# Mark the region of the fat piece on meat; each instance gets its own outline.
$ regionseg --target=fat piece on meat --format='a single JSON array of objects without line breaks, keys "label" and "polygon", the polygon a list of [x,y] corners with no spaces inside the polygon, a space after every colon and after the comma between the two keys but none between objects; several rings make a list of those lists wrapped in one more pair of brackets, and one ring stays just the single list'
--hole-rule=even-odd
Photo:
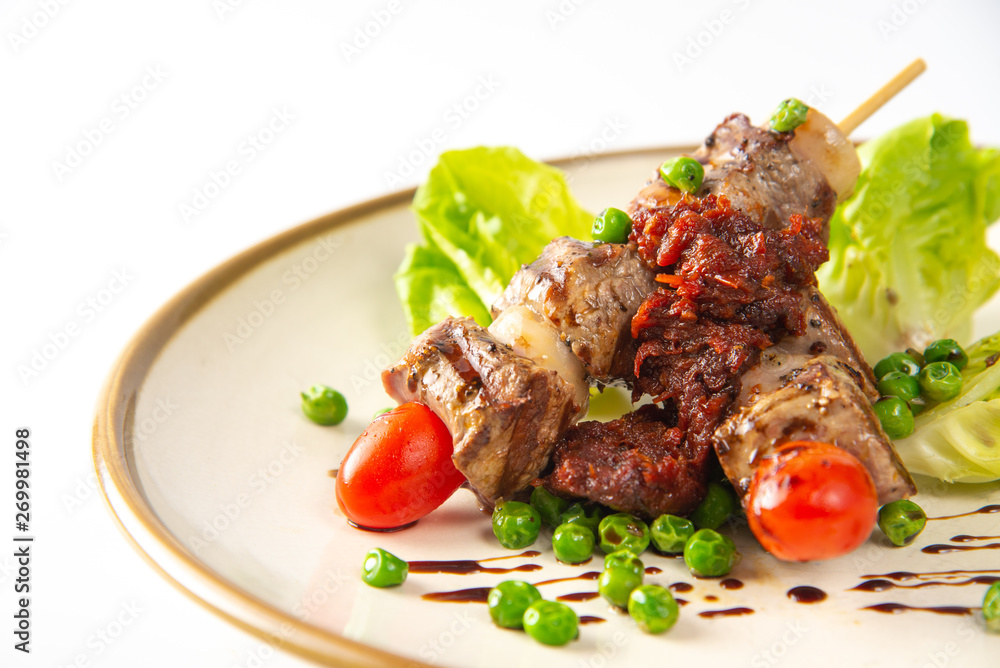
[{"label": "fat piece on meat", "polygon": [[550,321],[563,340],[580,360],[589,376],[603,383],[631,378],[636,347],[630,333],[630,323],[641,303],[655,288],[654,274],[639,256],[634,246],[608,243],[589,243],[562,236],[554,240],[545,247],[538,259],[518,271],[492,309],[494,319],[511,306],[524,306]]},{"label": "fat piece on meat", "polygon": [[452,436],[454,445],[453,461],[479,495],[488,502],[498,502],[527,487],[547,463],[557,438],[570,426],[579,409],[574,388],[556,373],[518,355],[469,318],[449,318],[422,333],[397,364],[383,372],[382,379],[386,392],[399,403],[414,401],[424,403],[443,420]]}]

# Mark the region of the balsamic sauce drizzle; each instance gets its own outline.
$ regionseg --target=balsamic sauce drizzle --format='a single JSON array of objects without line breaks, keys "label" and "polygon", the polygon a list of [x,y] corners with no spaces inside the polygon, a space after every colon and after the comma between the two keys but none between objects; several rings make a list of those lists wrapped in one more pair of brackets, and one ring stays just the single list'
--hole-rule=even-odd
[{"label": "balsamic sauce drizzle", "polygon": [[935,520],[942,520],[953,519],[980,514],[991,514],[1000,512],[1000,504],[990,504],[982,507],[976,510],[964,513],[954,515],[935,517],[927,517],[928,521]]},{"label": "balsamic sauce drizzle", "polygon": [[922,611],[945,615],[968,615],[979,608],[960,606],[931,606],[927,607],[913,606],[897,603],[885,603],[876,605],[863,607],[862,610],[871,610],[877,612],[888,614],[898,614],[902,612],[913,611]]},{"label": "balsamic sauce drizzle", "polygon": [[[900,571],[882,574],[862,575],[862,582],[848,591],[880,592],[895,589],[915,589],[942,586],[952,587],[974,585],[990,585],[1000,581],[1000,569],[980,569],[976,570],[957,569],[953,570],[920,572]],[[974,536],[962,534],[951,537],[950,544],[932,544],[921,548],[921,553],[934,555],[979,550],[989,550],[1000,549],[1000,543],[969,545],[965,543],[1000,539],[1000,536]],[[913,611],[927,612],[943,615],[969,615],[980,608],[954,605],[944,606],[913,606],[892,601],[860,608],[886,614],[897,614]],[[951,515],[927,518],[930,520],[949,520],[983,514],[992,514],[1000,512],[1000,504],[990,504],[968,512]],[[917,582],[910,584],[899,584],[912,580]]]},{"label": "balsamic sauce drizzle", "polygon": [[[881,592],[896,589],[916,589],[939,586],[991,585],[1000,581],[1000,569],[956,570],[915,572],[905,571],[861,575],[862,582],[847,591]],[[487,562],[516,558],[533,558],[541,555],[539,551],[530,550],[518,554],[477,560],[411,561],[409,567],[412,573],[446,573],[453,574],[531,572],[542,569],[542,565],[529,563],[509,568],[483,566]],[[893,601],[859,608],[885,614],[897,614],[914,611],[954,616],[969,615],[980,608],[954,605],[936,606],[913,606]],[[1000,549],[1000,542],[971,545],[966,544],[980,541],[999,540],[1000,536],[976,536],[962,534],[951,537],[949,544],[934,544],[923,547],[920,551],[926,554],[944,554],[967,551]],[[423,599],[443,602],[486,603],[491,587],[475,587],[466,589],[424,594]],[[787,596],[798,603],[811,604],[825,601],[827,593],[810,585],[800,585],[787,590]],[[717,610],[706,610],[698,613],[699,617],[710,619],[755,614],[754,610],[746,606]],[[991,504],[966,513],[928,518],[932,520],[955,519],[974,515],[1000,513],[1000,504]],[[535,586],[582,580],[598,580],[600,571],[588,571],[578,575],[539,581]],[[583,602],[600,598],[597,591],[584,591],[555,596],[558,601]],[[745,584],[736,578],[727,578],[718,582],[721,589],[740,590]],[[694,585],[679,580],[667,586],[673,593],[692,592]],[[604,618],[586,615],[579,617],[580,625],[606,622]],[[646,574],[658,574],[664,572],[660,567],[650,566],[645,569]],[[719,600],[715,595],[708,594],[703,597],[707,601]],[[679,606],[688,605],[688,600],[675,598]]]},{"label": "balsamic sauce drizzle", "polygon": [[705,611],[698,613],[699,616],[705,618],[711,618],[735,616],[739,616],[752,614],[756,611],[752,609],[744,607],[729,608],[731,609]]},{"label": "balsamic sauce drizzle", "polygon": [[1000,543],[990,543],[985,545],[964,545],[936,544],[925,546],[920,551],[927,554],[943,554],[955,552],[963,552],[967,551],[1000,549]]},{"label": "balsamic sauce drizzle", "polygon": [[412,561],[408,562],[410,573],[428,573],[467,574],[477,573],[500,574],[515,572],[531,572],[539,570],[543,567],[537,564],[525,564],[510,568],[498,568],[483,566],[482,563],[521,557],[534,557],[539,556],[540,552],[529,550],[519,554],[476,560],[468,560]]}]

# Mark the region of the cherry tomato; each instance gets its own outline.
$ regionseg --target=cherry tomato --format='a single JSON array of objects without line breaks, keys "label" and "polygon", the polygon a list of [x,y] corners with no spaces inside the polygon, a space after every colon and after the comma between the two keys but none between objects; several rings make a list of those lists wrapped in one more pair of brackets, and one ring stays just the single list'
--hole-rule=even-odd
[{"label": "cherry tomato", "polygon": [[466,479],[452,464],[453,443],[447,427],[427,406],[417,403],[407,403],[376,417],[349,449],[338,471],[336,481],[336,496],[338,504],[350,521],[363,528],[385,529],[396,528],[416,521],[441,505]]},{"label": "cherry tomato", "polygon": [[850,453],[830,444],[805,441],[796,441],[781,446],[762,461],[752,479],[747,506],[747,516],[750,528],[762,546],[777,558],[788,561],[801,561],[831,559],[848,553],[862,544],[870,535],[876,521],[878,506],[877,496],[872,478],[862,463]]}]

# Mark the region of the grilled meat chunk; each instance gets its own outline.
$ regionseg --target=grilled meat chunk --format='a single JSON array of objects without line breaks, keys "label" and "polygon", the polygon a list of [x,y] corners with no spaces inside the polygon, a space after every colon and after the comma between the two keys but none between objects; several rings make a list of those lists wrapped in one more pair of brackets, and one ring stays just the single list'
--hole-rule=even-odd
[{"label": "grilled meat chunk", "polygon": [[832,443],[851,452],[865,465],[875,482],[881,505],[916,493],[914,484],[872,410],[870,402],[878,398],[874,375],[830,306],[815,287],[803,290],[804,311],[809,328],[802,334],[786,336],[761,353],[759,361],[741,376],[742,390],[734,405],[735,412],[716,430],[714,445],[721,464],[736,488],[745,496],[755,463],[777,446],[793,440],[810,440]]},{"label": "grilled meat chunk", "polygon": [[881,427],[857,381],[857,371],[841,359],[827,355],[806,357],[793,354],[782,360],[765,354],[760,366],[778,363],[778,368],[794,366],[786,375],[779,376],[781,386],[777,389],[756,395],[748,405],[742,407],[716,431],[714,445],[724,470],[736,489],[745,497],[756,465],[779,445],[796,440],[809,440],[830,443],[853,454],[864,464],[873,477],[880,505],[912,495],[916,492],[915,486]]},{"label": "grilled meat chunk", "polygon": [[[751,125],[748,118],[741,114],[733,114],[724,120],[693,155],[705,167],[705,177],[696,197],[711,195],[726,196],[733,208],[770,229],[786,229],[792,214],[824,220],[823,239],[828,239],[828,230],[825,225],[835,209],[838,196],[817,164],[801,160],[796,154],[817,153],[813,141],[792,151],[790,141],[796,136],[792,133],[776,133]],[[633,201],[630,213],[643,209],[674,205],[682,199],[680,191],[667,185],[658,172]],[[838,152],[836,167],[849,163],[849,158]],[[817,120],[817,131],[824,131],[828,128]],[[840,173],[835,173],[838,183],[847,181]],[[860,166],[854,155],[854,164]]]},{"label": "grilled meat chunk", "polygon": [[492,503],[508,497],[528,486],[546,465],[557,438],[570,426],[579,409],[574,388],[556,373],[516,354],[469,318],[449,318],[421,334],[397,364],[383,372],[382,379],[386,392],[399,403],[418,401],[430,407],[446,424],[454,442],[453,461],[481,497]]},{"label": "grilled meat chunk", "polygon": [[879,394],[875,386],[876,380],[873,373],[835,312],[816,287],[809,286],[801,291],[801,298],[806,328],[799,336],[787,335],[761,353],[759,362],[747,369],[741,378],[741,391],[736,401],[736,407],[747,406],[759,395],[779,389],[794,370],[798,368],[811,358],[824,354],[838,359],[866,397],[871,401],[878,400]]},{"label": "grilled meat chunk", "polygon": [[651,519],[665,513],[684,514],[691,512],[704,497],[710,448],[693,449],[684,443],[683,432],[676,427],[676,414],[652,405],[647,405],[619,419],[605,423],[593,421],[582,422],[568,431],[553,455],[554,470],[542,481],[546,488],[559,496],[590,499],[620,511]]},{"label": "grilled meat chunk", "polygon": [[550,321],[565,342],[582,363],[587,374],[601,382],[631,378],[635,346],[629,331],[631,319],[646,296],[656,289],[653,274],[631,245],[605,243],[595,244],[564,237],[554,240],[544,248],[538,259],[518,271],[492,309],[494,319],[511,306],[524,306]]}]

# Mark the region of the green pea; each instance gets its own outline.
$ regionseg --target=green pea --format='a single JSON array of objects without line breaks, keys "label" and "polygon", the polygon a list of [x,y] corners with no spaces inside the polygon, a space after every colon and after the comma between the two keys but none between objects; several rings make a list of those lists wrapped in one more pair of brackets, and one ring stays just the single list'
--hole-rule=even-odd
[{"label": "green pea", "polygon": [[622,549],[605,555],[604,566],[605,570],[614,567],[619,567],[634,571],[637,575],[643,575],[645,567],[641,559],[633,552],[626,549]]},{"label": "green pea", "polygon": [[892,439],[900,439],[910,435],[914,429],[914,418],[907,403],[898,397],[892,396],[879,399],[872,407],[875,414],[878,418],[885,433]]},{"label": "green pea", "polygon": [[920,395],[920,386],[916,377],[900,371],[894,371],[886,374],[877,384],[877,389],[882,396],[894,396],[899,398],[908,403]]},{"label": "green pea", "polygon": [[652,634],[662,633],[670,629],[676,622],[679,616],[679,606],[670,591],[658,585],[643,585],[634,589],[629,596],[628,606],[628,612],[642,631]]},{"label": "green pea", "polygon": [[704,177],[704,167],[696,160],[690,157],[682,156],[665,161],[659,168],[660,175],[666,183],[688,193],[695,193],[700,187]]},{"label": "green pea", "polygon": [[695,526],[690,520],[669,514],[664,514],[655,519],[650,528],[651,540],[657,549],[666,554],[681,554],[688,539],[695,533]]},{"label": "green pea", "polygon": [[994,582],[988,589],[985,595],[983,603],[982,612],[987,628],[991,632],[996,633],[1000,633],[1000,582]]},{"label": "green pea", "polygon": [[539,533],[541,526],[541,519],[537,510],[528,504],[515,501],[503,501],[495,507],[492,517],[493,531],[501,545],[509,549],[520,549],[533,544]]},{"label": "green pea", "polygon": [[968,364],[968,355],[960,345],[953,339],[941,339],[931,343],[925,350],[923,355],[926,364],[943,361],[952,363],[960,372]]},{"label": "green pea", "polygon": [[362,577],[363,581],[372,586],[381,588],[401,585],[405,580],[408,573],[408,563],[392,554],[380,548],[375,548],[367,553],[364,559]]},{"label": "green pea", "polygon": [[348,410],[346,400],[341,393],[325,385],[315,385],[307,391],[300,393],[302,411],[308,418],[317,424],[327,426],[340,424],[346,417]]},{"label": "green pea", "polygon": [[561,518],[562,513],[569,507],[569,502],[548,492],[543,486],[537,486],[532,492],[530,499],[530,503],[538,512],[544,522],[550,526],[557,527],[562,523]]},{"label": "green pea", "polygon": [[922,508],[914,502],[907,499],[903,499],[886,504],[878,512],[878,524],[880,528],[893,544],[897,546],[909,545],[924,529],[927,518]]},{"label": "green pea", "polygon": [[579,620],[575,612],[568,606],[560,602],[540,600],[530,605],[523,615],[523,627],[527,634],[542,644],[556,646],[564,645],[577,637]]},{"label": "green pea", "polygon": [[581,524],[566,523],[558,526],[553,533],[552,542],[553,550],[557,559],[565,563],[574,564],[583,562],[592,557],[596,541],[593,532]]},{"label": "green pea", "polygon": [[526,582],[512,580],[502,582],[490,590],[487,602],[490,615],[496,625],[505,628],[522,628],[522,620],[525,612],[529,606],[538,601],[542,600],[542,596],[536,587]]},{"label": "green pea", "polygon": [[597,506],[587,508],[579,503],[573,503],[562,514],[560,523],[580,524],[590,529],[596,536],[603,516],[601,508]]},{"label": "green pea", "polygon": [[893,353],[879,361],[875,366],[873,370],[876,378],[880,379],[890,372],[898,371],[915,376],[919,374],[921,366],[913,357],[905,353]]},{"label": "green pea", "polygon": [[919,384],[925,397],[933,401],[946,401],[958,396],[961,392],[963,384],[963,379],[959,370],[951,362],[941,361],[928,363],[921,371],[919,377]]},{"label": "green pea", "polygon": [[738,560],[738,553],[732,540],[711,529],[700,529],[692,535],[685,546],[684,551],[684,561],[694,575],[702,577],[720,577],[729,573]]},{"label": "green pea", "polygon": [[644,575],[640,573],[638,574],[626,567],[613,566],[603,571],[598,580],[598,591],[607,601],[613,605],[623,608],[627,607],[630,594],[634,589],[642,584]]},{"label": "green pea", "polygon": [[627,241],[632,228],[632,219],[626,212],[613,207],[605,208],[595,219],[592,228],[592,236],[594,240],[611,243],[623,243]]},{"label": "green pea", "polygon": [[715,482],[710,482],[707,489],[706,496],[689,517],[696,527],[703,528],[716,529],[723,524],[734,511],[736,507],[736,503],[734,495],[727,487]]},{"label": "green pea", "polygon": [[649,530],[646,523],[626,513],[617,513],[604,518],[600,523],[598,531],[601,549],[607,554],[622,549],[627,549],[638,555],[642,553],[648,547],[650,540]]},{"label": "green pea", "polygon": [[773,130],[777,132],[789,132],[803,124],[806,120],[809,107],[799,100],[795,98],[788,98],[780,103],[770,119],[770,125]]}]

